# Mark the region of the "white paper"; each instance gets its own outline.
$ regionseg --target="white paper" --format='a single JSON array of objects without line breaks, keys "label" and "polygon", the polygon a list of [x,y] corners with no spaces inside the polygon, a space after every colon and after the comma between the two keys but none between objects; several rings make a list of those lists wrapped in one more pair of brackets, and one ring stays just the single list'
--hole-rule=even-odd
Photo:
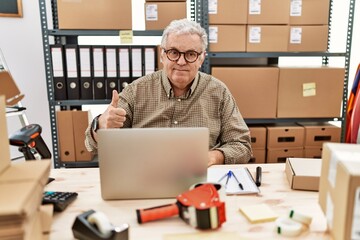
[{"label": "white paper", "polygon": [[146,6],[146,21],[157,21],[158,19],[158,11],[157,4],[149,4],[147,5]]},{"label": "white paper", "polygon": [[155,70],[155,49],[153,48],[145,48],[145,74],[153,73]]},{"label": "white paper", "polygon": [[119,51],[119,76],[122,77],[130,77],[130,71],[129,54],[129,49],[124,48],[120,48]]},{"label": "white paper", "polygon": [[62,52],[61,48],[53,47],[55,48],[51,48],[52,62],[53,73],[53,77],[64,77],[63,65],[62,56]]},{"label": "white paper", "polygon": [[261,27],[250,27],[249,36],[249,43],[260,43],[261,41]]},{"label": "white paper", "polygon": [[261,14],[261,0],[250,0],[249,3],[249,14],[252,15],[257,15]]},{"label": "white paper", "polygon": [[208,14],[217,14],[218,12],[218,1],[216,0],[209,0],[208,3]]},{"label": "white paper", "polygon": [[218,41],[218,27],[216,26],[209,26],[209,43],[217,43]]},{"label": "white paper", "polygon": [[114,48],[107,48],[106,51],[106,69],[107,77],[116,77],[117,68],[116,63],[116,49]]},{"label": "white paper", "polygon": [[88,48],[80,48],[80,76],[83,77],[90,77],[91,75],[90,55],[90,49]]},{"label": "white paper", "polygon": [[291,0],[290,9],[290,16],[301,16],[302,14],[302,0]]},{"label": "white paper", "polygon": [[302,40],[302,27],[291,27],[290,38],[290,43],[293,44],[301,44]]},{"label": "white paper", "polygon": [[94,77],[104,77],[104,64],[103,53],[103,49],[101,48],[93,48],[93,55],[94,73]]},{"label": "white paper", "polygon": [[67,72],[67,77],[72,78],[77,78],[78,75],[77,70],[76,52],[76,49],[74,48],[67,48],[66,50],[66,54]]}]

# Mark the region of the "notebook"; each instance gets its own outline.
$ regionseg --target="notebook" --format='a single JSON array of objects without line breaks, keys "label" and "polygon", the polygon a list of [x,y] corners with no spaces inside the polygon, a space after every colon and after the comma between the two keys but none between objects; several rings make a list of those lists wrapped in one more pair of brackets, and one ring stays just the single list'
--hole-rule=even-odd
[{"label": "notebook", "polygon": [[101,195],[104,200],[129,199],[173,198],[186,191],[194,184],[206,181],[209,144],[209,132],[207,128],[133,128],[129,129],[100,129],[98,132],[98,153],[100,173]]}]

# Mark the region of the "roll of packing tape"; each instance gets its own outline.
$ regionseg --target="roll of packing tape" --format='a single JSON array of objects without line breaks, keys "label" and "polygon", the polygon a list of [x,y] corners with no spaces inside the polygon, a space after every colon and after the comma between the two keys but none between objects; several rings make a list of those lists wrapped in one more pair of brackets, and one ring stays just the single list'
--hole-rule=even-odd
[{"label": "roll of packing tape", "polygon": [[303,229],[303,225],[302,224],[291,219],[287,217],[278,217],[275,222],[276,226],[276,230],[279,235],[287,236],[290,237],[297,236],[301,233]]},{"label": "roll of packing tape", "polygon": [[302,223],[308,226],[311,224],[312,218],[312,217],[302,214],[293,210],[291,210],[289,214],[289,218],[294,220],[295,221]]}]

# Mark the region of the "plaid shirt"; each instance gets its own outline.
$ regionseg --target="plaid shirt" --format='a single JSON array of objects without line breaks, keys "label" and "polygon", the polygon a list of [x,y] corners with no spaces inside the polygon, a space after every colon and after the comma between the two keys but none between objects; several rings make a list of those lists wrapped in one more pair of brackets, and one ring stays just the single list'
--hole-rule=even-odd
[{"label": "plaid shirt", "polygon": [[[119,95],[120,99],[119,106],[127,112],[123,128],[130,128],[181,127],[207,127],[210,133],[209,144],[209,149],[213,150],[216,149],[224,153],[225,160],[225,164],[247,163],[252,155],[249,130],[240,113],[234,99],[225,84],[212,76],[199,71],[187,93],[179,97],[174,96],[170,83],[164,71],[161,70],[140,78],[128,85]],[[86,136],[85,144],[88,150],[96,154],[97,152],[97,144],[91,136],[91,127],[89,126],[85,132]]]}]

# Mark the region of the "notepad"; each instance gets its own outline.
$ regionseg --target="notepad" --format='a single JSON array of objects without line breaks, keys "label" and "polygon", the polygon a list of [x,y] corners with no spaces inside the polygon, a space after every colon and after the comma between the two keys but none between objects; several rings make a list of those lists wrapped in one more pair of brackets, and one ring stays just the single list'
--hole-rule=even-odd
[{"label": "notepad", "polygon": [[[230,195],[235,194],[256,194],[261,193],[259,189],[256,185],[254,180],[247,167],[242,167],[238,168],[208,168],[207,181],[210,182],[217,182],[222,184],[225,189],[226,194]],[[235,177],[230,174],[229,173],[230,177],[226,176],[231,170]],[[239,182],[241,184],[243,189],[239,186]]]},{"label": "notepad", "polygon": [[265,204],[256,204],[258,205],[245,206],[240,208],[240,212],[252,223],[257,223],[273,221],[279,216],[267,205]]}]

